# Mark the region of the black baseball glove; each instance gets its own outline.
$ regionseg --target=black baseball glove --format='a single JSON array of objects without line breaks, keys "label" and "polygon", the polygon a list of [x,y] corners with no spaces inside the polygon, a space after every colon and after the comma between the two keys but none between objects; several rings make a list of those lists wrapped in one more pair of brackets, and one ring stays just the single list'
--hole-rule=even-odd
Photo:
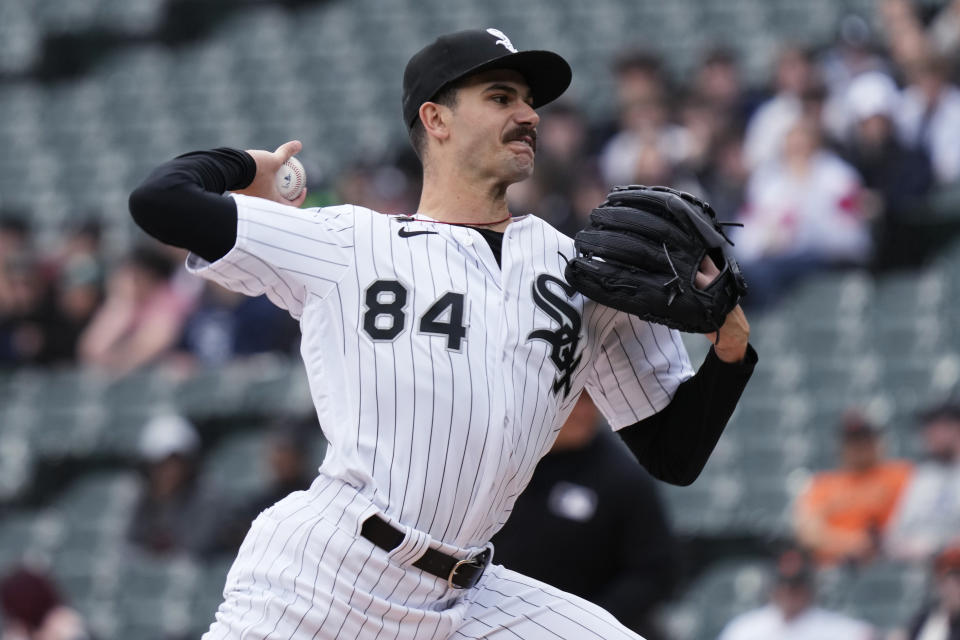
[{"label": "black baseball glove", "polygon": [[[686,193],[664,187],[629,186],[614,187],[602,204],[591,212],[589,225],[575,236],[576,256],[566,265],[565,278],[578,291],[597,302],[682,331],[700,333],[716,331],[723,323],[727,314],[737,305],[747,288],[738,265],[727,249],[732,245],[710,205]],[[695,287],[695,277],[704,256],[709,256],[721,273],[703,290]]]}]

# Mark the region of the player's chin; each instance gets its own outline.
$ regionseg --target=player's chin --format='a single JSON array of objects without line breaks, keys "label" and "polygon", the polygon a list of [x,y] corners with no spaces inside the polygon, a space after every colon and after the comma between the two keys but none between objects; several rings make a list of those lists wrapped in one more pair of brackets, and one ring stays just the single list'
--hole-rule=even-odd
[{"label": "player's chin", "polygon": [[535,163],[532,155],[515,155],[508,164],[509,166],[508,170],[510,174],[511,182],[519,182],[528,179],[533,175]]}]

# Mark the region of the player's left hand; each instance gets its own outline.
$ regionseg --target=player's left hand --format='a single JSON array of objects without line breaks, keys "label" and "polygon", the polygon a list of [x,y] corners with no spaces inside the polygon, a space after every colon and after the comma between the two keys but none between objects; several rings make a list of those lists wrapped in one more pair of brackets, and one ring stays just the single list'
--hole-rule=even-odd
[{"label": "player's left hand", "polygon": [[[724,322],[717,331],[705,334],[713,344],[714,351],[722,361],[730,363],[742,362],[746,354],[750,328],[744,313],[738,304],[727,315]],[[696,286],[701,289],[705,288],[721,273],[709,257],[704,257],[695,276]]]},{"label": "player's left hand", "polygon": [[256,175],[252,183],[245,188],[235,192],[238,193],[258,197],[291,206],[298,207],[302,205],[307,195],[306,187],[295,200],[288,200],[281,195],[278,189],[276,181],[276,174],[287,160],[302,150],[302,143],[296,139],[282,144],[273,152],[262,150],[246,150],[255,160],[257,168]]}]

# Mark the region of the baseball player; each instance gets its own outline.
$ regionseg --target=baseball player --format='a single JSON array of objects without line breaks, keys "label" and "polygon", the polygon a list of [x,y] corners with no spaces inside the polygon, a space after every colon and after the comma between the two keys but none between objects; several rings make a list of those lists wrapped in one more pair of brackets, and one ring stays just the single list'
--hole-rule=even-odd
[{"label": "baseball player", "polygon": [[[744,316],[737,307],[714,337],[714,348],[695,376],[678,333],[597,304],[576,293],[563,279],[564,264],[573,254],[573,241],[534,216],[512,216],[505,201],[507,185],[530,177],[535,163],[537,108],[560,96],[571,80],[570,67],[557,53],[517,50],[505,33],[490,28],[444,35],[412,57],[403,78],[403,118],[425,170],[419,210],[409,215],[387,215],[352,205],[303,210],[278,194],[274,174],[302,145],[292,140],[274,151],[221,149],[187,154],[158,167],[130,197],[131,214],[140,226],[161,241],[189,249],[188,269],[236,291],[267,296],[301,322],[302,348],[312,397],[330,445],[312,488],[292,494],[257,516],[228,575],[222,603],[205,638],[412,640],[457,638],[616,639],[638,637],[597,606],[492,563],[491,535],[498,530],[584,387],[645,466],[658,478],[691,483],[707,460],[756,362]],[[710,268],[697,277],[710,282]]]}]

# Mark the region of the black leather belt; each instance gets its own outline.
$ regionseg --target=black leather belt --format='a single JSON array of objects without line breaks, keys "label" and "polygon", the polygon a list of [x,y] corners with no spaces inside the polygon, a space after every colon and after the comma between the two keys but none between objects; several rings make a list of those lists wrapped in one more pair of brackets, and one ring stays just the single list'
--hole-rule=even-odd
[{"label": "black leather belt", "polygon": [[[486,549],[471,558],[461,560],[432,548],[427,548],[426,552],[411,565],[447,581],[449,587],[464,589],[471,588],[477,583],[490,560],[490,550]],[[365,520],[361,529],[361,535],[379,547],[387,551],[392,551],[401,544],[405,536],[404,532],[394,527],[378,515],[374,514]]]}]

